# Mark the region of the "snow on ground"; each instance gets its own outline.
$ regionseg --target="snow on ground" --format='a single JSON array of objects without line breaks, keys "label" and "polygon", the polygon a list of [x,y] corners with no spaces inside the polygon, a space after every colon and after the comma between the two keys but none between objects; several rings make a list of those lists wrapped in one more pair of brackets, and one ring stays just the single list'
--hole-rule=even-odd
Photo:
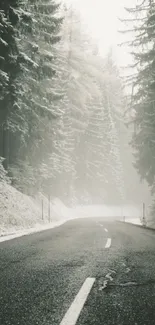
[{"label": "snow on ground", "polygon": [[63,219],[62,221],[53,222],[49,223],[42,225],[44,224],[36,224],[35,227],[33,227],[28,229],[18,230],[17,232],[15,228],[14,231],[15,232],[8,234],[10,233],[9,232],[9,231],[6,232],[7,234],[0,236],[0,242],[2,242],[7,241],[12,239],[21,237],[27,235],[33,234],[34,233],[39,232],[50,229],[58,227],[65,223],[68,220]]},{"label": "snow on ground", "polygon": [[141,220],[140,222],[140,218],[135,218],[137,217],[133,218],[126,218],[125,222],[132,223],[133,224],[142,225]]},{"label": "snow on ground", "polygon": [[[121,207],[119,206],[94,205],[92,206],[78,206],[72,209],[67,208],[57,197],[50,204],[50,219],[49,216],[49,203],[47,198],[40,193],[38,195],[36,198],[33,198],[23,194],[11,186],[3,182],[0,182],[0,242],[6,240],[36,232],[42,231],[48,229],[59,226],[68,220],[76,218],[95,217],[106,217],[118,220],[123,220],[123,216],[125,216],[126,221],[136,224],[141,224],[140,219],[140,210],[138,207],[126,206]],[[43,214],[42,211],[42,206],[43,208]]]},{"label": "snow on ground", "polygon": [[[65,222],[69,214],[67,216],[67,212],[61,204],[61,202],[57,200],[57,201],[50,205],[50,211],[51,217],[49,223],[48,210],[48,202],[47,198],[40,194],[37,198],[34,199],[23,194],[11,186],[3,182],[0,182],[0,237],[3,236],[9,235],[13,236],[16,233],[19,237],[22,234],[30,233],[50,228],[56,226]],[[43,221],[42,218],[42,199],[43,201]]]}]

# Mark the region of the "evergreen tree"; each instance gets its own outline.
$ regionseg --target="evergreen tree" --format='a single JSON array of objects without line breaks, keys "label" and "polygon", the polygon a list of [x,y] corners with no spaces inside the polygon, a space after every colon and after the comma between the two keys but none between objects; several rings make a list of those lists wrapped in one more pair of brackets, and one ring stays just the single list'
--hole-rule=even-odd
[{"label": "evergreen tree", "polygon": [[[28,178],[32,185],[33,191],[36,191],[42,185],[44,177],[41,182],[38,172],[48,159],[52,149],[51,141],[53,140],[55,120],[60,116],[59,111],[58,102],[62,97],[61,90],[55,81],[55,76],[57,72],[56,59],[56,43],[60,41],[60,31],[62,19],[58,14],[59,6],[55,1],[47,1],[43,3],[40,1],[27,1],[21,4],[20,8],[14,8],[14,12],[19,18],[16,31],[16,43],[18,50],[18,59],[20,71],[17,75],[17,79],[18,89],[16,101],[16,109],[11,112],[9,119],[9,123],[12,134],[11,141],[13,150],[10,161],[10,169],[15,186],[21,187],[21,175],[15,170],[19,171]],[[30,187],[25,185],[25,190]]]},{"label": "evergreen tree", "polygon": [[130,18],[124,21],[133,26],[123,32],[127,33],[132,31],[133,37],[132,41],[127,43],[131,46],[131,51],[134,61],[132,68],[133,68],[134,74],[129,79],[132,83],[133,90],[132,99],[132,108],[136,114],[130,119],[134,126],[134,131],[132,140],[132,144],[134,151],[135,162],[134,164],[142,180],[146,180],[151,188],[153,194],[155,191],[155,158],[154,154],[155,148],[155,113],[154,109],[155,97],[154,93],[155,79],[155,45],[154,41],[155,29],[155,1],[144,0],[142,3],[141,1],[133,8],[126,8]]},{"label": "evergreen tree", "polygon": [[67,10],[65,19],[63,25],[63,32],[62,41],[58,47],[59,53],[59,65],[60,69],[59,74],[59,84],[64,92],[64,96],[60,106],[60,110],[62,112],[62,117],[58,122],[59,129],[56,132],[56,139],[55,143],[56,145],[51,156],[51,164],[55,165],[56,160],[58,168],[50,168],[55,170],[54,183],[55,185],[55,179],[59,184],[59,196],[62,190],[62,196],[65,192],[66,199],[71,198],[75,189],[75,180],[78,177],[76,169],[76,160],[78,156],[77,151],[80,135],[84,132],[88,118],[88,109],[87,104],[88,100],[91,96],[92,88],[94,93],[99,93],[94,84],[92,76],[93,75],[92,71],[94,67],[86,55],[88,51],[88,46],[86,46],[86,36],[81,26],[81,22],[75,13],[75,12]]},{"label": "evergreen tree", "polygon": [[[94,42],[89,39],[83,30],[83,27],[80,19],[72,10],[67,12],[67,16],[64,22],[62,44],[60,61],[62,65],[62,86],[66,93],[65,98],[65,102],[61,101],[64,108],[64,102],[66,107],[62,119],[61,132],[62,136],[61,141],[57,142],[57,153],[53,155],[53,162],[57,160],[57,165],[61,166],[58,161],[62,162],[59,175],[60,192],[62,188],[70,199],[74,191],[78,198],[87,194],[90,200],[93,198],[101,202],[103,199],[108,198],[112,187],[114,191],[113,197],[116,201],[116,191],[118,196],[122,195],[123,187],[121,164],[119,156],[118,145],[115,140],[116,132],[115,124],[113,116],[118,115],[116,107],[120,105],[118,98],[121,98],[121,94],[120,89],[117,89],[118,93],[113,96],[113,107],[109,101],[111,89],[115,89],[118,82],[118,78],[113,76],[115,88],[111,81],[110,70],[107,74],[108,67],[105,67],[105,60],[99,57],[94,49]],[[110,177],[112,180],[112,185],[110,182]],[[68,167],[66,166],[67,161]]]},{"label": "evergreen tree", "polygon": [[[118,131],[116,125],[117,120],[116,117],[121,116],[118,113],[118,106],[121,111],[122,103],[118,102],[118,98],[123,97],[123,93],[120,89],[120,83],[119,78],[112,61],[112,59],[110,64],[110,56],[104,60],[98,56],[95,58],[98,63],[98,72],[95,76],[96,83],[100,92],[100,97],[95,99],[89,104],[90,110],[89,122],[85,134],[85,138],[86,146],[84,150],[86,163],[87,166],[85,174],[88,179],[87,181],[89,190],[92,189],[92,198],[93,198],[100,203],[104,202],[109,203],[120,203],[124,198],[125,192],[123,178],[123,169],[120,156],[120,148],[118,136]],[[83,144],[84,140],[81,141]]]},{"label": "evergreen tree", "polygon": [[18,61],[19,55],[19,51],[17,46],[16,37],[16,33],[15,29],[17,24],[18,24],[19,16],[14,12],[14,8],[18,8],[18,0],[9,1],[11,0],[0,1],[0,22],[1,26],[0,33],[0,135],[0,154],[4,159],[4,165],[6,169],[9,163],[10,153],[10,142],[11,140],[9,119],[12,112],[16,110],[16,104],[18,88],[17,81],[17,76],[20,71],[20,66]]}]

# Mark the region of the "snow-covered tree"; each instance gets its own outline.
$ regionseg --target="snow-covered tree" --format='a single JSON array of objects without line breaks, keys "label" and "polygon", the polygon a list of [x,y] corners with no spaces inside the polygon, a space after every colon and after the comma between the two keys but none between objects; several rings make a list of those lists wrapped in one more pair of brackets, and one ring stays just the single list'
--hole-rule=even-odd
[{"label": "snow-covered tree", "polygon": [[[135,113],[132,119],[132,123],[134,124],[134,132],[132,141],[132,145],[134,150],[135,164],[134,164],[142,180],[146,180],[151,188],[153,195],[155,191],[155,158],[154,154],[155,146],[154,148],[155,138],[155,117],[154,108],[155,98],[154,94],[155,84],[155,45],[154,41],[155,29],[155,1],[144,0],[143,2],[139,1],[135,7],[126,9],[130,17],[125,21],[132,24],[132,28],[133,38],[129,43],[130,44],[134,62],[133,66],[135,74],[134,73],[134,78],[131,78],[133,84],[132,107]],[[130,25],[129,28],[131,31]],[[134,20],[134,27],[133,25]]]},{"label": "snow-covered tree", "polygon": [[[123,191],[122,168],[119,156],[119,147],[116,138],[115,116],[117,116],[122,94],[122,90],[118,89],[116,94],[116,84],[118,84],[118,78],[113,71],[113,84],[110,70],[105,65],[105,60],[97,55],[97,53],[94,49],[94,41],[91,41],[84,31],[80,18],[73,10],[69,10],[64,21],[62,43],[59,44],[59,66],[61,70],[60,75],[60,83],[65,94],[62,104],[63,115],[59,123],[60,130],[56,132],[56,138],[55,147],[51,157],[51,169],[55,171],[54,182],[59,183],[58,190],[66,193],[65,196],[71,198],[74,192],[78,198],[83,197],[87,193],[90,200],[94,197],[99,201],[108,197],[112,188],[114,193],[113,198],[117,196],[116,191],[121,196]],[[110,95],[109,91],[113,92],[113,99],[110,103]],[[112,183],[110,181],[111,177]]]},{"label": "snow-covered tree", "polygon": [[59,184],[59,191],[65,193],[66,198],[72,196],[73,189],[75,186],[75,179],[77,179],[76,163],[77,153],[77,148],[81,133],[83,133],[86,127],[88,120],[88,108],[87,103],[91,96],[91,92],[95,93],[99,95],[99,91],[93,81],[93,70],[95,68],[87,56],[89,48],[86,42],[87,37],[84,32],[81,26],[81,22],[78,16],[72,10],[66,12],[62,32],[63,30],[62,40],[58,46],[58,51],[59,75],[59,86],[63,89],[64,95],[63,99],[60,104],[60,111],[62,112],[61,119],[58,120],[58,129],[55,133],[56,135],[55,146],[51,156],[51,163],[54,167],[56,162],[57,167],[51,168],[55,171],[54,180],[54,185],[58,180]]},{"label": "snow-covered tree", "polygon": [[3,1],[0,2],[0,57],[0,135],[0,155],[5,158],[3,163],[6,169],[9,163],[10,153],[10,134],[9,119],[11,112],[16,110],[16,104],[18,88],[17,83],[17,76],[20,71],[20,66],[18,61],[18,57],[19,53],[16,40],[16,34],[15,29],[18,22],[19,17],[15,15],[13,8],[18,6],[18,1],[14,0],[15,1],[6,0],[5,2]]},{"label": "snow-covered tree", "polygon": [[37,190],[40,183],[39,174],[36,170],[40,170],[42,164],[48,157],[52,149],[53,129],[53,125],[60,114],[57,103],[62,97],[61,90],[55,82],[55,77],[58,68],[55,64],[56,57],[55,44],[60,41],[60,31],[62,20],[59,14],[59,5],[54,1],[31,1],[27,0],[26,2],[20,4],[20,7],[16,6],[12,9],[15,16],[18,17],[14,31],[16,38],[16,46],[18,50],[18,62],[20,69],[16,76],[16,92],[17,94],[15,103],[16,109],[11,109],[8,120],[9,128],[11,135],[10,162],[9,169],[12,175],[15,175],[15,171],[21,165],[26,167],[30,165],[31,169],[34,173],[35,182],[34,187]]},{"label": "snow-covered tree", "polygon": [[85,150],[81,150],[81,157],[79,170],[82,170],[82,161],[85,166],[83,173],[83,177],[84,181],[82,186],[84,186],[84,182],[91,193],[92,198],[99,202],[121,202],[124,197],[123,167],[121,162],[120,153],[120,148],[118,136],[117,124],[118,112],[118,107],[121,111],[122,107],[121,100],[118,106],[119,97],[123,99],[123,94],[118,74],[111,61],[111,65],[107,66],[110,58],[105,59],[95,56],[94,59],[98,68],[95,75],[95,82],[98,87],[99,93],[99,97],[93,98],[89,104],[89,108],[90,112],[89,117],[89,123],[81,140],[80,149],[83,145]]}]

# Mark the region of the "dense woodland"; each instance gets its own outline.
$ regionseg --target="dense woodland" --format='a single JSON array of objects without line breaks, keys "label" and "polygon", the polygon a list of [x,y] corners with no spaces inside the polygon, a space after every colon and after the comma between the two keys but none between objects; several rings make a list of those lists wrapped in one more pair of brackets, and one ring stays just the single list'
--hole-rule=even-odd
[{"label": "dense woodland", "polygon": [[[137,1],[136,6],[132,8],[126,8],[127,18],[123,22],[125,26],[123,33],[127,33],[128,39],[127,45],[128,45],[133,58],[132,75],[128,76],[128,82],[132,87],[132,94],[131,98],[132,108],[135,114],[132,120],[134,131],[131,144],[133,149],[134,157],[134,165],[138,172],[142,181],[146,181],[149,185],[153,199],[154,199],[155,189],[155,114],[155,45],[154,41],[155,31],[155,0],[144,0],[142,1]],[[154,214],[155,204],[153,204],[152,208],[153,216]]]},{"label": "dense woodland", "polygon": [[[134,9],[127,10],[131,18],[127,19],[129,23],[134,20],[135,36],[131,42],[132,50],[138,72],[128,80],[133,84],[132,107],[135,111],[134,119],[130,114],[131,100],[126,94],[123,81],[118,68],[115,64],[111,50],[104,59],[99,53],[96,42],[86,32],[80,16],[74,9],[54,0],[27,0],[23,1],[15,0],[0,0],[0,179],[7,181],[24,193],[35,196],[40,191],[47,195],[61,198],[66,204],[93,203],[119,204],[128,202],[141,203],[145,195],[133,165],[132,149],[134,151],[136,167],[142,178],[148,182],[154,195],[155,188],[154,183],[155,170],[154,155],[155,137],[154,104],[154,81],[155,59],[154,46],[155,12],[154,1],[145,1]],[[133,148],[128,146],[133,133],[132,144]]]}]

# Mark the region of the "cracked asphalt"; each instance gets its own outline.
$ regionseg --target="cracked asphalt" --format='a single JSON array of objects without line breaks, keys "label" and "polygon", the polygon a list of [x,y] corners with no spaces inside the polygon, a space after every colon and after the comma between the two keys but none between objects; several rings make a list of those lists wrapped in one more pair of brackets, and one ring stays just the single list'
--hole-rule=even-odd
[{"label": "cracked asphalt", "polygon": [[[76,324],[81,325],[155,325],[155,231],[142,228],[138,226],[112,221],[104,218],[92,218],[88,219],[78,219],[70,221],[60,227],[0,243],[0,325],[59,325],[82,285],[89,276],[95,278],[95,282],[90,292]],[[111,246],[105,249],[107,238],[111,238]]]}]

